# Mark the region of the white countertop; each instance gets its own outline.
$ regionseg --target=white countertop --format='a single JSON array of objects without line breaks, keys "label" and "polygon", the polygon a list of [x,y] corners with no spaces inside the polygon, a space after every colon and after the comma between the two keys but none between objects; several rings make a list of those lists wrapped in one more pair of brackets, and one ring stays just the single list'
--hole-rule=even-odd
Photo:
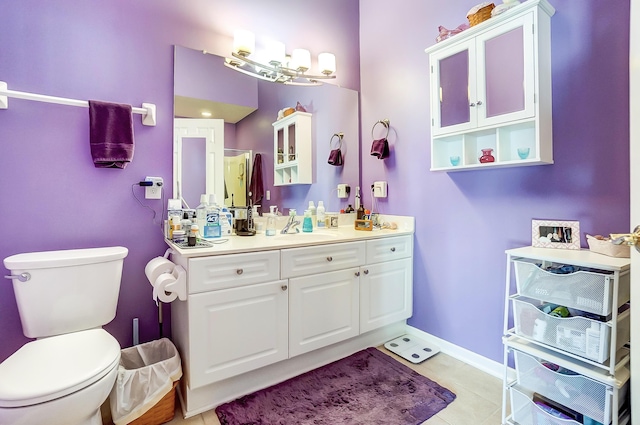
[{"label": "white countertop", "polygon": [[175,253],[187,258],[259,251],[346,242],[413,234],[415,230],[415,217],[380,215],[380,222],[393,223],[397,224],[397,229],[374,229],[370,231],[355,230],[353,224],[342,225],[335,229],[314,229],[312,233],[279,234],[279,230],[275,236],[267,236],[263,233],[258,233],[253,236],[240,236],[234,235],[224,238],[209,240],[214,243],[214,247],[198,248],[180,248],[167,239],[166,242]]}]

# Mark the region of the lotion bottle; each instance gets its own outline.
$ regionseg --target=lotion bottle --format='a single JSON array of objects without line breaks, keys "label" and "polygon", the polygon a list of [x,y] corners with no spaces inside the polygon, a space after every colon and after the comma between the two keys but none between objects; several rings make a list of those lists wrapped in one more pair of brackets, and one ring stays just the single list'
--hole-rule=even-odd
[{"label": "lotion bottle", "polygon": [[324,201],[318,201],[318,206],[316,210],[317,216],[317,227],[320,228],[324,228],[325,226],[325,208],[323,202]]}]

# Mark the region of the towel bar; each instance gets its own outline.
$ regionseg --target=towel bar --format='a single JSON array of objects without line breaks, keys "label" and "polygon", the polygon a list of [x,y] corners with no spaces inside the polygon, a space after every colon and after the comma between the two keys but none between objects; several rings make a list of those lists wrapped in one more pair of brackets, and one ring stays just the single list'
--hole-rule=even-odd
[{"label": "towel bar", "polygon": [[[78,100],[24,92],[9,90],[6,82],[0,80],[0,109],[8,109],[8,99],[9,97],[42,102],[89,108],[88,101]],[[148,126],[156,126],[156,105],[151,103],[143,103],[141,107],[132,107],[132,113],[143,115],[142,116],[142,124]]]}]

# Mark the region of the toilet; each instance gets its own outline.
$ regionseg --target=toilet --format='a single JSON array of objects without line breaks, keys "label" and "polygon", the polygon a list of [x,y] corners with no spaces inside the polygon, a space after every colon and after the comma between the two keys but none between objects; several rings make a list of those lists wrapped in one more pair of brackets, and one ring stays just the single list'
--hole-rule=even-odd
[{"label": "toilet", "polygon": [[100,408],[111,392],[117,376],[120,357],[120,346],[117,340],[101,327],[115,318],[124,258],[129,253],[125,247],[94,248],[17,254],[4,259],[4,265],[10,272],[20,316],[24,335],[35,340],[27,343],[0,364],[0,425],[46,424],[51,425],[102,425]]}]

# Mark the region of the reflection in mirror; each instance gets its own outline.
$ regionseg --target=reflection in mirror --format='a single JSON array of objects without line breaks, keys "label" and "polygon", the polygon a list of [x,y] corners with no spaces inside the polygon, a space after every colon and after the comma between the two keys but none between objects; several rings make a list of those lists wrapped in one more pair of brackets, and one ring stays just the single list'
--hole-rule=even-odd
[{"label": "reflection in mirror", "polygon": [[224,199],[223,160],[224,138],[224,121],[219,119],[195,119],[175,118],[174,123],[174,141],[173,198],[182,200],[183,207],[193,209],[199,204],[200,194],[215,194],[219,201]]},{"label": "reflection in mirror", "polygon": [[[224,119],[223,138],[223,149],[234,149],[249,152],[250,161],[245,163],[244,176],[224,177],[230,158],[218,167],[205,164],[204,174],[193,176],[194,180],[206,181],[205,188],[208,194],[214,188],[219,203],[231,204],[231,197],[225,197],[225,180],[227,184],[227,195],[230,195],[230,187],[242,182],[249,187],[254,158],[257,154],[261,155],[262,180],[265,194],[270,194],[270,200],[263,199],[262,209],[268,211],[270,206],[277,206],[279,211],[285,213],[291,207],[303,212],[310,200],[323,200],[328,211],[338,211],[349,203],[353,203],[353,199],[339,199],[336,195],[337,184],[350,185],[352,198],[359,183],[359,152],[360,146],[358,92],[329,84],[313,87],[299,87],[263,81],[240,73],[224,66],[224,58],[175,45],[174,78],[174,114],[176,122],[183,118],[201,119],[206,112],[211,118]],[[274,144],[273,125],[281,109],[296,106],[297,101],[301,103],[312,116],[312,183],[287,186],[274,186]],[[331,147],[330,140],[334,133],[345,133],[342,148],[343,166],[337,167],[328,163]],[[235,206],[244,206],[248,202],[233,190],[233,202]],[[181,194],[190,192],[185,178],[174,172],[175,179],[183,179]],[[182,150],[176,145],[178,137],[174,137],[174,151]],[[206,153],[207,161],[218,155]],[[240,174],[242,168],[228,165]],[[195,191],[203,190],[201,182]],[[203,171],[201,166],[192,169]],[[219,141],[216,132],[215,143]],[[214,179],[214,183],[209,182],[210,177]]]},{"label": "reflection in mirror", "polygon": [[225,187],[224,204],[229,207],[242,206],[246,206],[248,197],[249,185],[251,177],[251,162],[252,154],[251,150],[245,150],[226,148],[224,150],[224,175]]}]

